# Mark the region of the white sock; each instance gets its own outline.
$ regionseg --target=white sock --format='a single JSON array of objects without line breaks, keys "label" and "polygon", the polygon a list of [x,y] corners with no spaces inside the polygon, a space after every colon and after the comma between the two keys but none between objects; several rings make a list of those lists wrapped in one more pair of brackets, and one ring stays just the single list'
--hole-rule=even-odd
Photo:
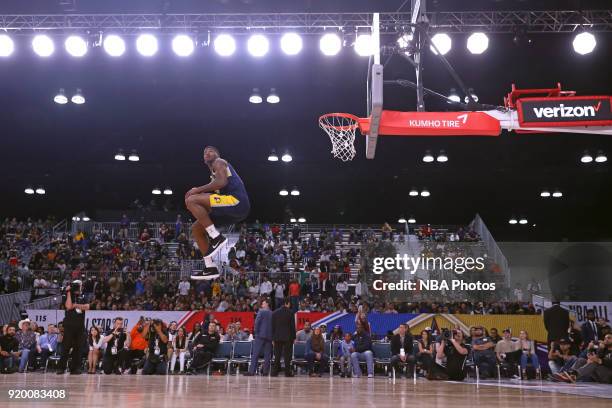
[{"label": "white sock", "polygon": [[215,239],[220,234],[216,229],[213,223],[210,226],[206,227],[206,230],[208,234],[211,239]]},{"label": "white sock", "polygon": [[205,266],[208,268],[216,267],[216,265],[211,256],[209,256],[204,258]]}]

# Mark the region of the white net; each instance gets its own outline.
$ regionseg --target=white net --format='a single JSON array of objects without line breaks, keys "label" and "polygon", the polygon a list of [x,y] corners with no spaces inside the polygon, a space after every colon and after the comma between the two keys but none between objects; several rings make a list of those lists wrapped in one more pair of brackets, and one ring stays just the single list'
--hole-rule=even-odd
[{"label": "white net", "polygon": [[354,144],[355,140],[355,134],[358,127],[358,118],[352,115],[340,114],[330,114],[322,116],[319,120],[319,125],[328,135],[332,143],[332,148],[331,152],[333,156],[345,162],[353,159],[356,153]]}]

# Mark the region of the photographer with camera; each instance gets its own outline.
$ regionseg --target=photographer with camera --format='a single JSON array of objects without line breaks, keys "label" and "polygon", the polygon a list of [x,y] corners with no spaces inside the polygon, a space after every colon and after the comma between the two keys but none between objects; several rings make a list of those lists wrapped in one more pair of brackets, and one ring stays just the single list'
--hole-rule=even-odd
[{"label": "photographer with camera", "polygon": [[462,381],[466,376],[464,366],[468,353],[464,340],[463,332],[458,329],[453,330],[443,329],[442,334],[438,337],[438,341],[436,355],[436,362],[430,371],[428,379],[433,380],[447,380]]},{"label": "photographer with camera", "polygon": [[123,318],[119,317],[115,317],[113,325],[113,329],[108,330],[104,335],[103,342],[106,343],[106,347],[102,363],[104,373],[108,375],[112,373],[118,374],[122,374],[122,369],[124,369],[129,355],[129,334],[124,331],[123,324]]},{"label": "photographer with camera", "polygon": [[148,347],[146,353],[146,358],[142,372],[142,374],[147,375],[155,374],[164,375],[166,374],[166,363],[168,347],[167,348],[168,338],[167,330],[164,326],[163,322],[159,319],[154,319],[154,320],[146,322],[143,328],[144,337],[148,342]]},{"label": "photographer with camera", "polygon": [[81,364],[81,348],[85,341],[85,311],[90,310],[90,305],[85,303],[81,295],[82,282],[79,280],[74,280],[64,291],[65,293],[62,298],[62,304],[65,310],[65,316],[63,322],[64,331],[62,341],[62,351],[58,366],[57,374],[64,374],[65,372],[68,358],[71,357],[70,374],[81,374],[80,366]]},{"label": "photographer with camera", "polygon": [[558,373],[554,375],[554,380],[568,382],[595,382],[607,384],[612,384],[612,334],[607,333],[604,337],[603,341],[596,342],[592,341],[588,344],[586,358],[579,358],[571,371]]}]

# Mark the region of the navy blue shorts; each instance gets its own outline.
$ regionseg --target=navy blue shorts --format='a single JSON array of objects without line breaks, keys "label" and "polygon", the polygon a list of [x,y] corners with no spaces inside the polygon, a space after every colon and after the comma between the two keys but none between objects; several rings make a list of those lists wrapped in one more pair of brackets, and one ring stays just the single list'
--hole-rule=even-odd
[{"label": "navy blue shorts", "polygon": [[250,206],[248,199],[241,199],[230,195],[210,194],[210,200],[211,212],[210,217],[215,225],[229,225],[241,222],[248,217]]}]

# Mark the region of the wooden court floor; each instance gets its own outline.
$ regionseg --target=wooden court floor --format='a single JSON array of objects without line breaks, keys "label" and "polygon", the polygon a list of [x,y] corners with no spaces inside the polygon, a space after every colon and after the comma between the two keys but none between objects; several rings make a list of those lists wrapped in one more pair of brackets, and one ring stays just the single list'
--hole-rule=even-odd
[{"label": "wooden court floor", "polygon": [[[293,378],[278,377],[206,376],[83,375],[77,376],[48,374],[16,374],[0,375],[0,407],[47,406],[82,407],[169,407],[176,408],[202,406],[235,408],[240,407],[298,407],[311,408],[332,406],[336,408],[347,407],[353,408],[362,407],[463,407],[542,407],[569,408],[612,407],[612,399],[580,396],[573,394],[539,391],[538,387],[548,387],[547,382],[537,386],[512,388],[459,383],[431,382],[420,378],[415,384],[412,380],[399,379],[394,382],[382,377],[373,379],[311,378],[304,376]],[[65,389],[68,395],[66,400],[8,400],[8,389]],[[612,390],[611,386],[603,391]]]}]

